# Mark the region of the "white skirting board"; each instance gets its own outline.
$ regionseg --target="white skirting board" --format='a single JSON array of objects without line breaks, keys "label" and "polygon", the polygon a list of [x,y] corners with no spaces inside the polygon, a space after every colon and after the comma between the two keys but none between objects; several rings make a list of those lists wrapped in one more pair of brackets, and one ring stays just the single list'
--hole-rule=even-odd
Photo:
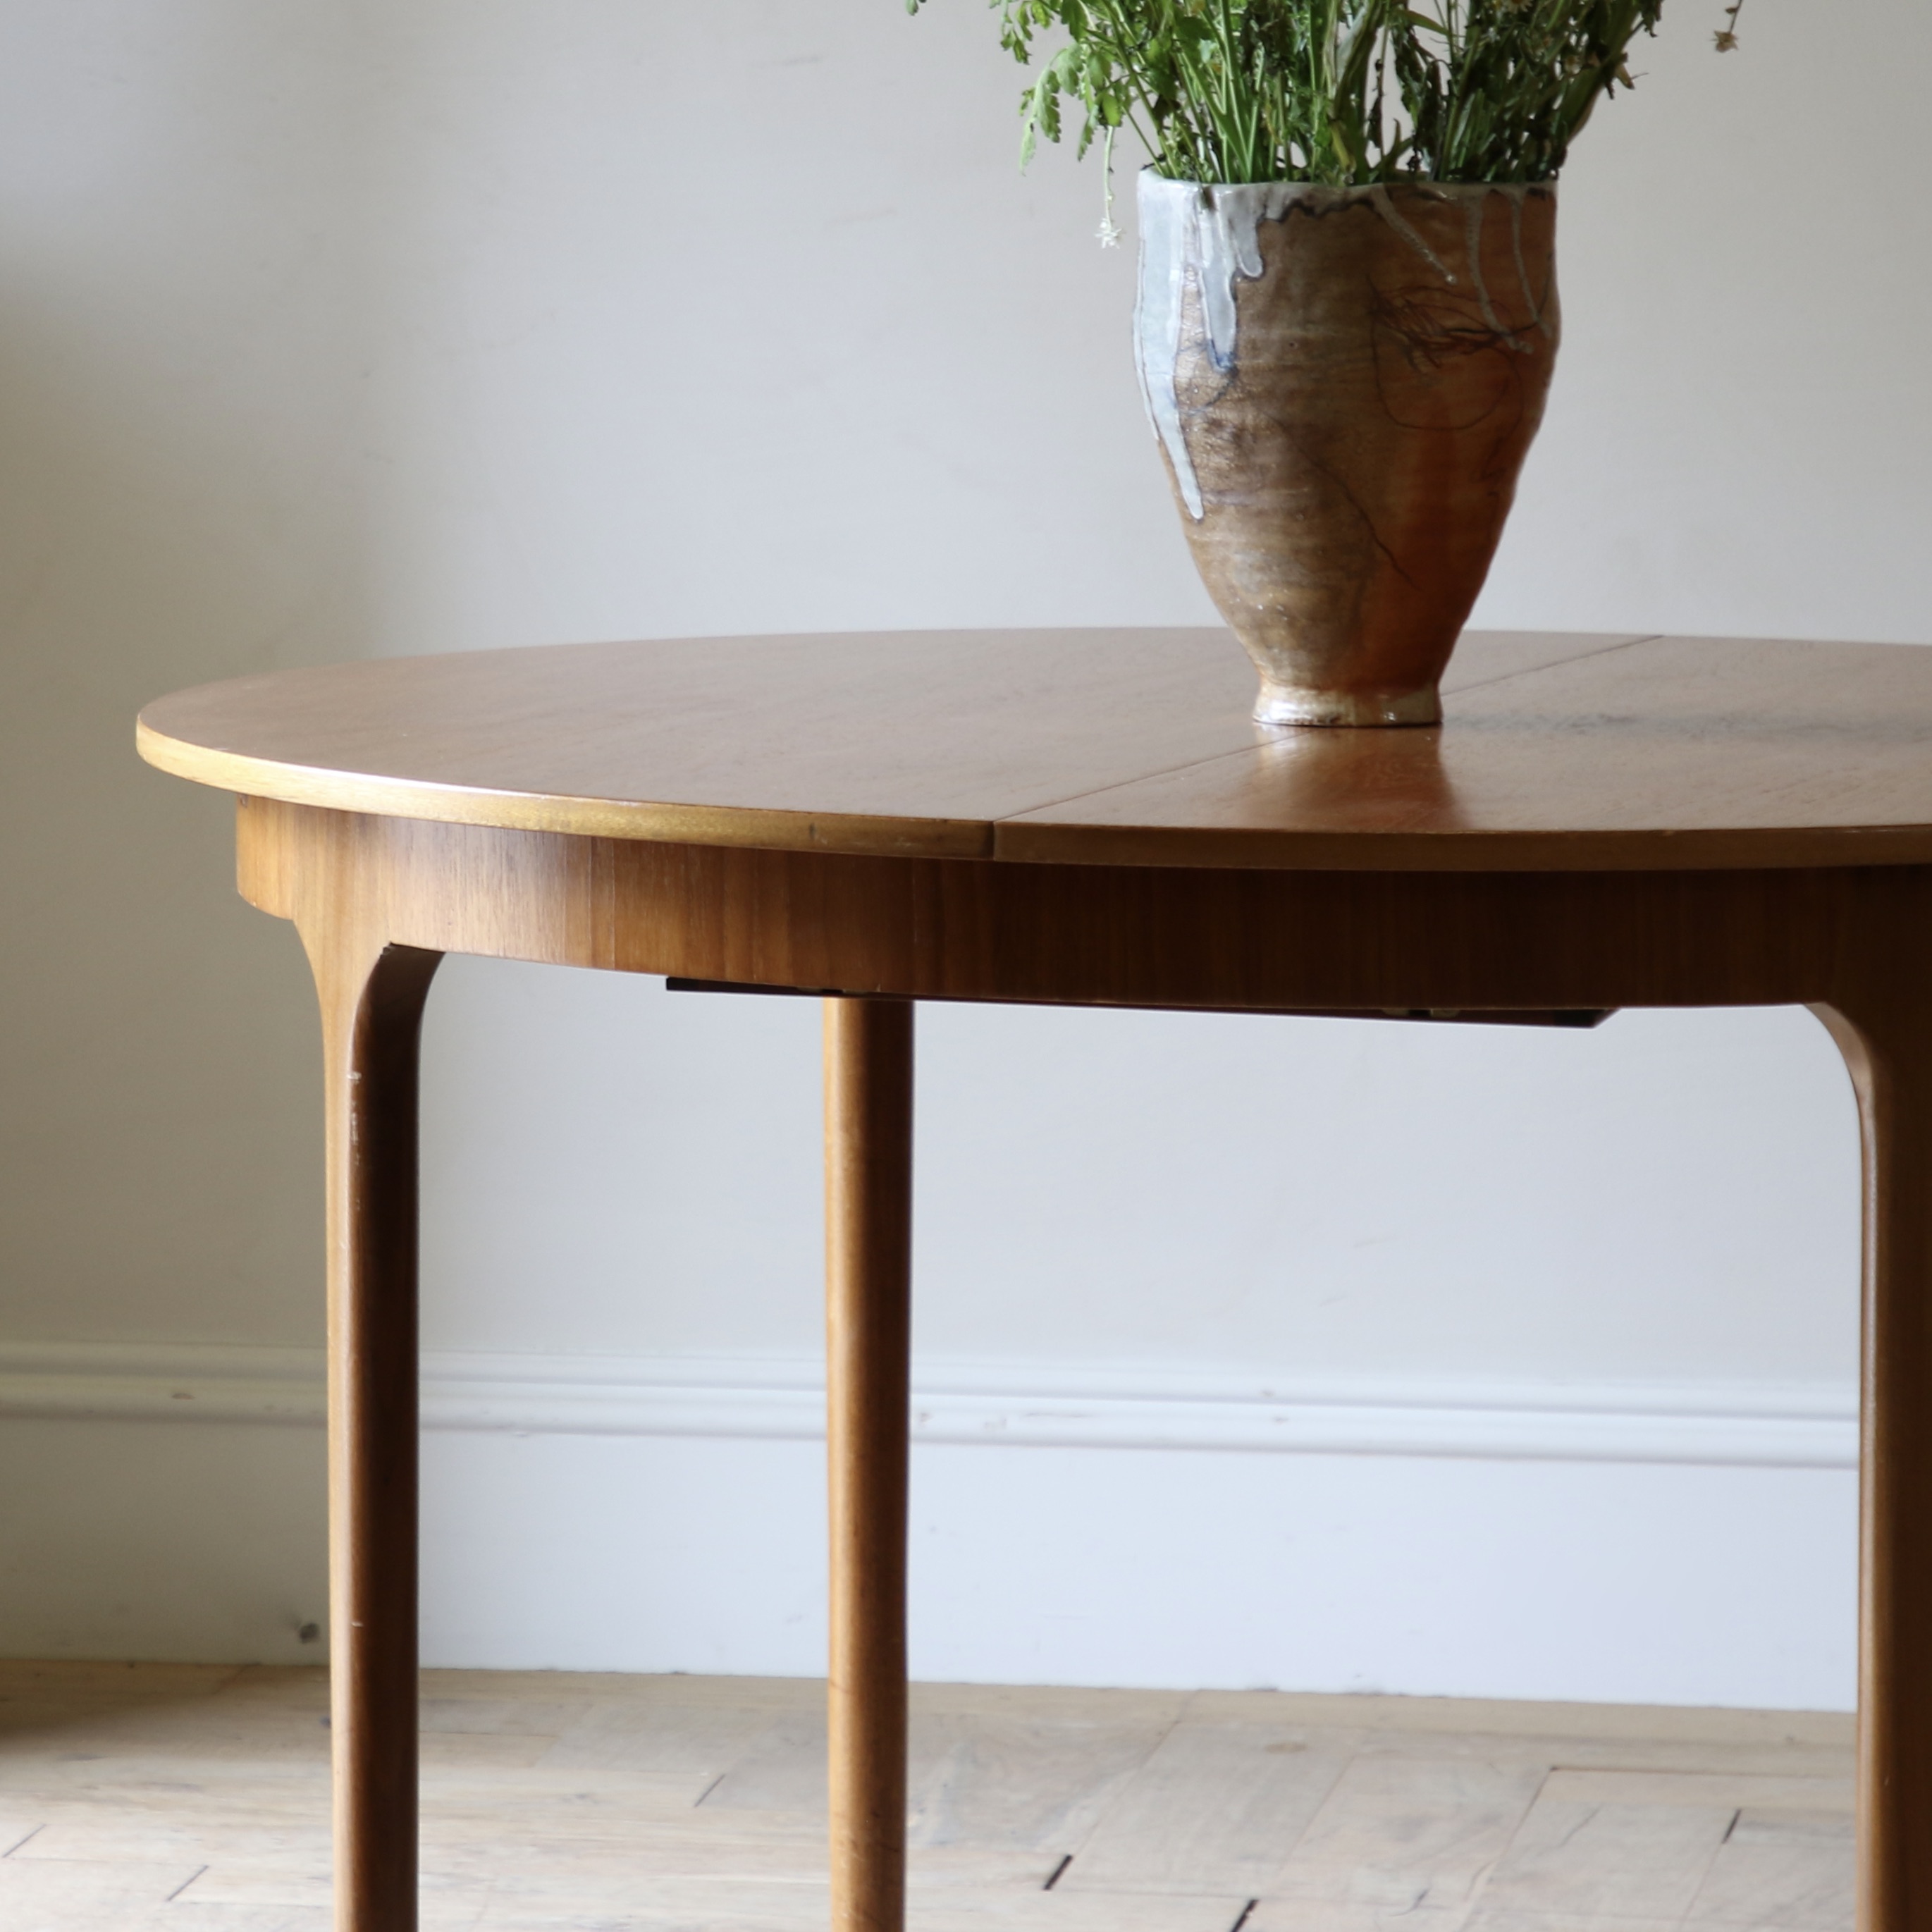
[{"label": "white skirting board", "polygon": [[[914,1650],[919,1675],[987,1681],[1211,1684],[1841,1708],[1852,1690],[1856,1435],[1846,1390],[1348,1384],[1284,1389],[1214,1377],[947,1366],[916,1378]],[[810,1364],[429,1355],[424,1364],[425,1660],[477,1666],[812,1673],[823,1654],[823,1400]],[[0,1508],[0,1648],[11,1654],[313,1659],[298,1631],[322,1618],[320,1358],[313,1351],[43,1343],[0,1346],[0,1444],[15,1477]]]},{"label": "white skirting board", "polygon": [[[911,1418],[916,1441],[957,1445],[1253,1451],[1853,1468],[1857,1460],[1856,1396],[1844,1388],[1331,1382],[1297,1387],[1193,1374],[955,1365],[916,1375]],[[814,1364],[778,1360],[430,1354],[423,1359],[422,1414],[425,1430],[516,1434],[813,1440],[824,1437],[824,1392]],[[320,1351],[130,1344],[0,1343],[0,1417],[317,1425],[324,1415],[323,1364]]]}]

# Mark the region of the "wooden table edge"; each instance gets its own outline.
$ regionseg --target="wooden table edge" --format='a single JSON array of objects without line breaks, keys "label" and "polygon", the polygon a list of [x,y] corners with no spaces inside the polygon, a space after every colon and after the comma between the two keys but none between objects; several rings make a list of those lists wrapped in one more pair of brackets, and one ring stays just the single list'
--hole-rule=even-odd
[{"label": "wooden table edge", "polygon": [[1096,826],[1002,820],[916,818],[602,799],[483,789],[282,763],[189,742],[155,730],[142,716],[136,728],[136,748],[145,761],[168,773],[237,795],[358,814],[619,840],[889,858],[978,859],[1031,865],[1366,872],[1668,872],[1932,865],[1932,826],[1760,828],[1476,830],[1454,833]]},{"label": "wooden table edge", "polygon": [[610,800],[486,789],[295,765],[192,744],[161,734],[147,724],[144,715],[136,724],[136,749],[146,762],[174,776],[235,794],[358,814],[650,842],[891,857],[992,857],[994,829],[990,821],[936,818],[913,820],[867,815]]}]

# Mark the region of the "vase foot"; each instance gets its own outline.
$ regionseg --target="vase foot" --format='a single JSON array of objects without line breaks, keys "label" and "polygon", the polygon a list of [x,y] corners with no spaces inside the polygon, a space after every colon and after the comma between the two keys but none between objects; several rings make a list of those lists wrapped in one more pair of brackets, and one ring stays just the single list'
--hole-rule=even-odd
[{"label": "vase foot", "polygon": [[1264,680],[1253,715],[1256,722],[1269,724],[1330,727],[1432,726],[1440,724],[1443,717],[1438,690],[1434,686],[1404,692],[1334,691],[1275,684]]}]

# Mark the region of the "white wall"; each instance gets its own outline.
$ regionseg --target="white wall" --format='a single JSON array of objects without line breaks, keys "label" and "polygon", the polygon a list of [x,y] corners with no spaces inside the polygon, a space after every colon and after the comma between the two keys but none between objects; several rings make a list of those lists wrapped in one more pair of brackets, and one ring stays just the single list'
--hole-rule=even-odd
[{"label": "white wall", "polygon": [[[0,609],[5,612],[4,1252],[0,1285],[0,1648],[18,1653],[292,1657],[320,1599],[320,1458],[304,1394],[320,1329],[312,1018],[292,938],[231,899],[221,805],[132,765],[126,724],[142,697],[270,663],[566,638],[858,626],[1204,620],[1128,364],[1131,254],[1098,250],[1099,174],[1054,152],[1016,176],[1012,69],[976,0],[938,0],[916,21],[874,0],[64,1],[0,19]],[[1628,1014],[1593,1035],[930,1009],[921,1016],[920,1378],[970,1422],[933,1422],[918,1456],[916,1666],[929,1674],[1821,1705],[1850,1700],[1856,1148],[1847,1083],[1803,1014]],[[653,983],[456,960],[432,999],[428,1046],[426,1322],[432,1364],[427,1645],[449,1662],[809,1671],[820,1647],[818,1457],[796,1420],[817,1349],[816,1021],[807,1004],[670,997]],[[1932,50],[1918,0],[1840,0],[1827,39],[1796,8],[1754,0],[1740,56],[1713,57],[1703,0],[1673,0],[1670,26],[1582,144],[1563,190],[1568,343],[1553,407],[1480,619],[1493,623],[1932,640],[1924,552],[1932,399],[1918,339],[1932,267],[1914,195],[1911,76]],[[1820,100],[1856,124],[1817,161]]]}]

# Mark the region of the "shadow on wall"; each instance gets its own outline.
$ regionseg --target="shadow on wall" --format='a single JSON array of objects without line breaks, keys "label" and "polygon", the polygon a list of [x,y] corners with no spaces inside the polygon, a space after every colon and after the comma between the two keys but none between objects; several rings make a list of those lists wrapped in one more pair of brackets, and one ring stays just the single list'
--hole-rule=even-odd
[{"label": "shadow on wall", "polygon": [[[296,939],[235,896],[229,802],[150,771],[132,749],[136,710],[169,688],[356,651],[364,630],[352,482],[356,374],[349,349],[354,280],[332,256],[324,102],[297,98],[282,34],[230,4],[196,4],[169,17],[105,0],[56,15],[30,9],[0,29],[0,1342],[100,1339],[316,1344],[322,1339],[320,1154],[313,998]],[[321,1603],[322,1495],[320,1439],[294,1431],[259,1462],[164,1444],[169,1431],[5,1423],[9,1480],[0,1508],[0,1653],[114,1656],[182,1654],[169,1633],[193,1629],[205,1647],[212,1592],[233,1632],[218,1655],[316,1658],[294,1630]]]},{"label": "shadow on wall", "polygon": [[291,934],[246,908],[233,893],[229,801],[151,772],[132,750],[133,718],[142,702],[166,689],[284,662],[296,607],[309,597],[274,522],[264,460],[158,372],[105,369],[81,331],[35,330],[0,317],[0,786],[8,836],[0,851],[0,980],[10,1022],[0,1031],[0,1104],[7,1125],[0,1192],[8,1340],[154,1337],[305,1341],[318,1338],[316,1222],[314,1055],[304,968]]}]

